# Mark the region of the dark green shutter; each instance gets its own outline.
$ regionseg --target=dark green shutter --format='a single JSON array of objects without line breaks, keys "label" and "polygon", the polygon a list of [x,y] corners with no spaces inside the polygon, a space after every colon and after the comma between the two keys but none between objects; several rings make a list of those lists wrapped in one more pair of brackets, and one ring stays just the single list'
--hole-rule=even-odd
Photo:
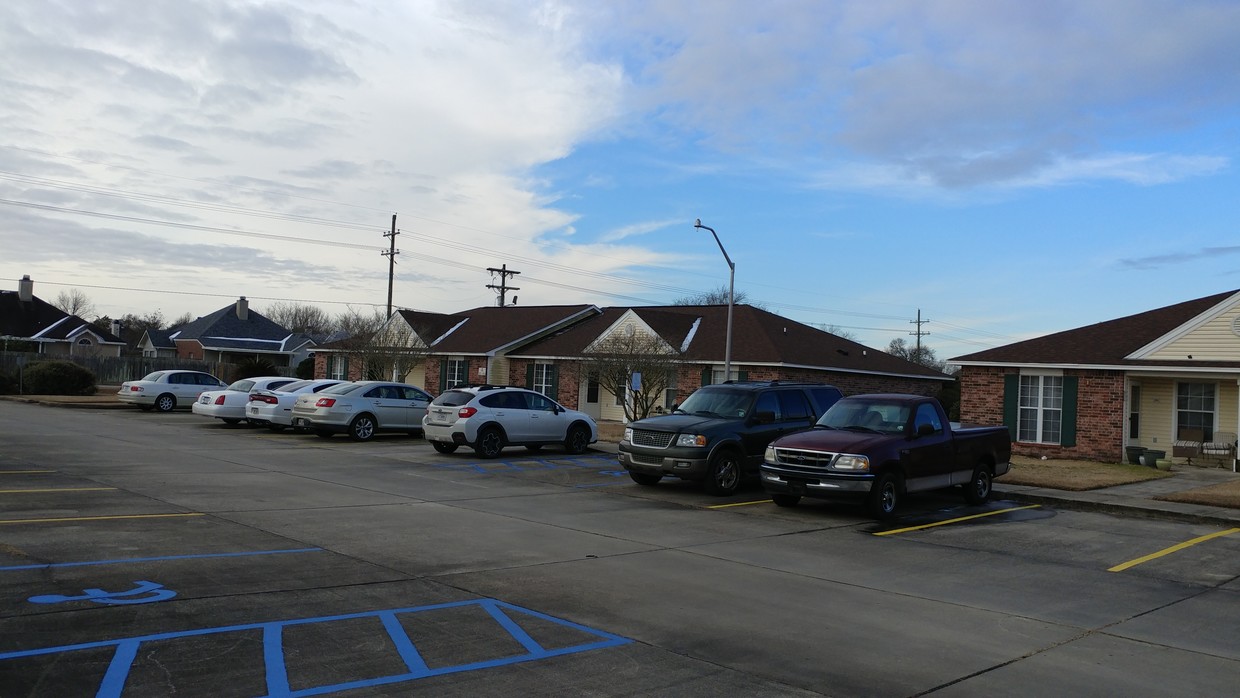
[{"label": "dark green shutter", "polygon": [[1063,379],[1063,389],[1061,419],[1061,427],[1060,446],[1076,446],[1077,422],[1078,377],[1066,375]]},{"label": "dark green shutter", "polygon": [[747,380],[747,370],[738,370],[738,376],[737,380],[742,382]]},{"label": "dark green shutter", "polygon": [[712,369],[708,366],[702,370],[701,375],[701,386],[706,386],[711,384],[712,374]]},{"label": "dark green shutter", "polygon": [[535,366],[533,362],[532,362],[527,365],[526,380],[526,388],[532,390],[534,387],[534,376]]},{"label": "dark green shutter", "polygon": [[1017,435],[1019,395],[1020,384],[1019,379],[1019,374],[1006,374],[1004,378],[1003,413],[1003,424],[1008,427],[1013,442],[1017,441]]},{"label": "dark green shutter", "polygon": [[558,366],[554,365],[549,366],[550,376],[550,392],[549,397],[558,402],[559,401],[558,390]]},{"label": "dark green shutter", "polygon": [[441,393],[447,389],[447,376],[448,362],[447,358],[440,358],[439,388]]}]

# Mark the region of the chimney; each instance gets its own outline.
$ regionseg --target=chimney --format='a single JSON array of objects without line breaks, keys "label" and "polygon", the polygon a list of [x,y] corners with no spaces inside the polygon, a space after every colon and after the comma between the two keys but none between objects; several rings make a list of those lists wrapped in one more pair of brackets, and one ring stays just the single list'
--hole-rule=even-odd
[{"label": "chimney", "polygon": [[119,338],[121,335],[121,320],[114,319],[111,323],[111,333]]},{"label": "chimney", "polygon": [[18,292],[20,301],[25,302],[29,302],[33,300],[33,282],[29,275],[23,275],[22,279],[19,282]]},{"label": "chimney", "polygon": [[241,296],[236,303],[235,311],[238,318],[243,321],[248,320],[248,302],[245,296]]}]

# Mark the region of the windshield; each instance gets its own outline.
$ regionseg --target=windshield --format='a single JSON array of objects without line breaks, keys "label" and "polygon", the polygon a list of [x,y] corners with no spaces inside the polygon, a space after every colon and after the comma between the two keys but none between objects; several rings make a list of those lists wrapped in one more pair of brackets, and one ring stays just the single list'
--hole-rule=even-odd
[{"label": "windshield", "polygon": [[230,385],[226,388],[231,391],[248,392],[254,387],[256,381],[243,379],[236,381]]},{"label": "windshield", "polygon": [[829,428],[892,434],[903,433],[909,417],[909,405],[873,400],[844,399],[836,403],[816,423]]},{"label": "windshield", "polygon": [[720,388],[705,388],[694,391],[676,411],[703,416],[731,418],[744,417],[748,409],[753,393],[749,391]]}]

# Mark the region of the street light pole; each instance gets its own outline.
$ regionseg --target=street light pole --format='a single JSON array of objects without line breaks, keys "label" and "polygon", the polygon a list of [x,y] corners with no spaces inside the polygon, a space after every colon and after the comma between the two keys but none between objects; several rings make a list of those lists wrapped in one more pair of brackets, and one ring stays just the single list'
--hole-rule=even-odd
[{"label": "street light pole", "polygon": [[734,287],[735,265],[727,253],[714,229],[707,226],[702,225],[700,219],[696,219],[694,227],[710,231],[723,255],[729,267],[730,273],[726,335],[725,346],[725,381],[731,380],[732,334],[734,295]]}]

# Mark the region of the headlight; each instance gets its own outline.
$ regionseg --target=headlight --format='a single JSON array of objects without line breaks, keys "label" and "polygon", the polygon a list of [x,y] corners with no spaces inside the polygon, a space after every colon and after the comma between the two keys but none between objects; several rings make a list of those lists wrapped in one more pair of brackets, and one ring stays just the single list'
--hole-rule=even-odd
[{"label": "headlight", "polygon": [[633,439],[633,432],[632,428],[626,427],[623,433],[623,440],[631,443]]},{"label": "headlight", "polygon": [[706,445],[707,441],[706,437],[703,435],[685,434],[680,434],[677,439],[676,445],[683,447],[702,447]]},{"label": "headlight", "polygon": [[837,470],[868,471],[870,467],[869,457],[860,455],[839,455],[832,467]]},{"label": "headlight", "polygon": [[764,451],[764,458],[765,462],[770,463],[777,463],[776,457],[775,448],[769,444]]}]

